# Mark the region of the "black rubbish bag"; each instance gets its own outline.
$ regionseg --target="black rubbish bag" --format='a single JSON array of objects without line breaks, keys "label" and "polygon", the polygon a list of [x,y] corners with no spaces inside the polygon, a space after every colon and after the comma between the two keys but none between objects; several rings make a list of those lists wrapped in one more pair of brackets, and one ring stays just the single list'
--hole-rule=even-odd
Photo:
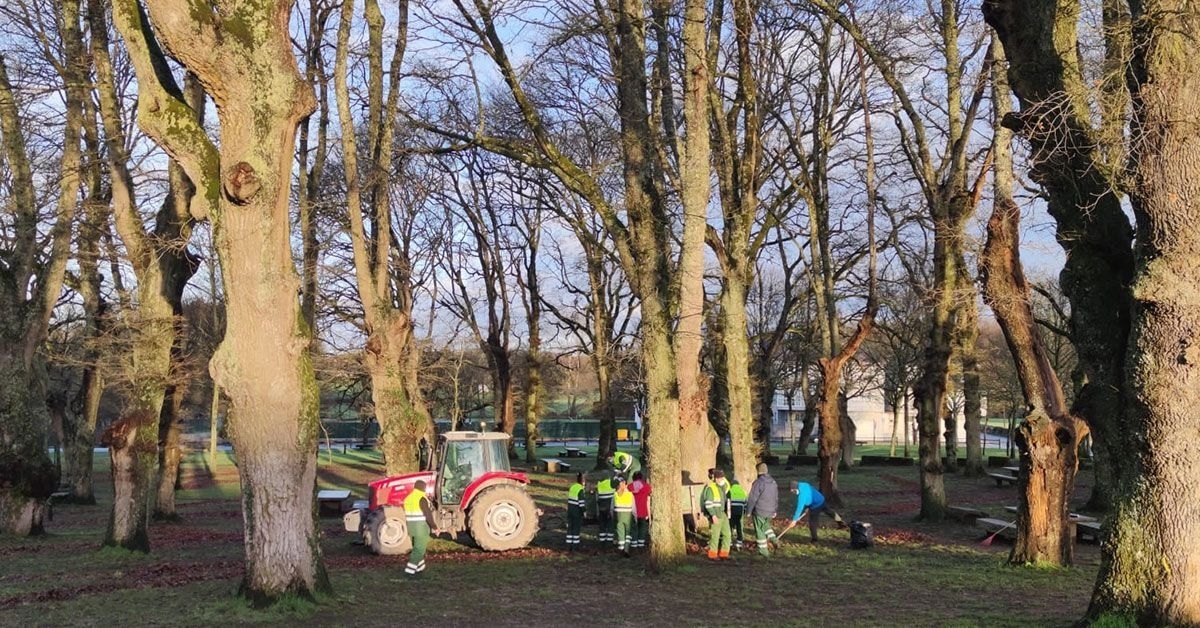
[{"label": "black rubbish bag", "polygon": [[874,534],[872,524],[865,522],[855,521],[851,521],[849,525],[850,533],[850,547],[853,549],[860,549],[872,547],[874,543]]}]

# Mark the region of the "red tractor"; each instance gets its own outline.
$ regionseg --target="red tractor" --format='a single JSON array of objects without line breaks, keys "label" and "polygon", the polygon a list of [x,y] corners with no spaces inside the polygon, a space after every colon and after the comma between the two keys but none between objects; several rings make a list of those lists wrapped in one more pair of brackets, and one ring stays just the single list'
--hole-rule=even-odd
[{"label": "red tractor", "polygon": [[435,513],[437,528],[455,535],[466,529],[481,549],[492,551],[510,550],[528,546],[537,531],[540,512],[525,488],[529,481],[525,474],[511,471],[507,452],[509,436],[503,433],[450,432],[438,435],[436,448],[421,471],[377,480],[369,484],[369,506],[351,511],[344,516],[345,530],[362,534],[362,540],[374,553],[387,555],[407,553],[412,548],[402,503],[418,479],[426,482],[426,491]]}]

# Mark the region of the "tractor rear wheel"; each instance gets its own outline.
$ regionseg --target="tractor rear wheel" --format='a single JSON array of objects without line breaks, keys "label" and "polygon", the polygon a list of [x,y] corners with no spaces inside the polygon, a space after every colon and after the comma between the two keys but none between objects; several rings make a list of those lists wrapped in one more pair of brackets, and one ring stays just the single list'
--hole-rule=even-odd
[{"label": "tractor rear wheel", "polygon": [[384,506],[371,514],[367,524],[369,533],[364,535],[365,539],[374,553],[382,555],[392,555],[408,553],[411,549],[411,539],[407,531],[406,518],[403,509],[391,506]]},{"label": "tractor rear wheel", "polygon": [[483,549],[489,551],[501,551],[525,547],[531,542],[538,529],[538,513],[534,502],[522,485],[500,484],[486,489],[473,499],[469,509],[469,531],[476,543]]}]

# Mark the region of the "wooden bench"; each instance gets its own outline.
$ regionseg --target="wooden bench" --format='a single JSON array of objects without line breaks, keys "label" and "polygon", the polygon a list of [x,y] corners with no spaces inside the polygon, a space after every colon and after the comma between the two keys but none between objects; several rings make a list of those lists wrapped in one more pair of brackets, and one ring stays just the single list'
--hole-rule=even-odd
[{"label": "wooden bench", "polygon": [[547,441],[543,440],[537,440],[536,442],[536,446],[539,447],[544,447],[547,445]]},{"label": "wooden bench", "polygon": [[980,509],[963,506],[951,506],[947,507],[947,515],[951,518],[966,523],[971,523],[980,518],[985,518],[989,515]]},{"label": "wooden bench", "polygon": [[1100,537],[1102,529],[1102,525],[1099,521],[1089,517],[1090,521],[1080,520],[1075,523],[1075,537],[1078,542],[1082,542],[1087,538],[1096,543],[1100,543]]},{"label": "wooden bench", "polygon": [[983,528],[987,535],[995,534],[1002,537],[1012,540],[1016,538],[1017,532],[1016,525],[1009,521],[1005,521],[1001,519],[989,518],[984,517],[975,520],[976,525]]},{"label": "wooden bench", "polygon": [[566,448],[566,457],[582,458],[588,455],[579,448]]},{"label": "wooden bench", "polygon": [[557,458],[545,458],[537,460],[537,470],[552,473],[569,472],[571,469],[571,465]]},{"label": "wooden bench", "polygon": [[[1096,518],[1077,513],[1068,513],[1068,517],[1071,522],[1079,523],[1080,522],[1091,522],[1098,520]],[[1015,514],[1019,511],[1019,507],[1016,505],[1007,505],[1003,507],[1007,511]]]},{"label": "wooden bench", "polygon": [[350,497],[351,491],[343,489],[325,489],[318,491],[317,497],[319,508],[319,514],[323,514],[329,512],[336,515],[343,514],[346,502]]},{"label": "wooden bench", "polygon": [[1008,474],[998,473],[988,473],[988,477],[992,478],[996,483],[998,487],[1004,487],[1006,484],[1015,486],[1017,481],[1017,477]]}]

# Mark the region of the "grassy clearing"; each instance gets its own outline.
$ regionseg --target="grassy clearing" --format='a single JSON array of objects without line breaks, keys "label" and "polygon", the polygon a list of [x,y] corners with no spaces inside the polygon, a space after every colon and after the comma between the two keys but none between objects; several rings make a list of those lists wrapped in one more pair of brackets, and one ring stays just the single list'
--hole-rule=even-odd
[{"label": "grassy clearing", "polygon": [[[1007,547],[1001,542],[982,548],[979,531],[961,523],[926,524],[912,521],[917,507],[916,468],[855,468],[840,475],[846,516],[873,522],[879,542],[872,550],[849,550],[847,532],[825,527],[817,544],[808,541],[806,528],[791,531],[782,550],[770,560],[739,552],[731,562],[711,564],[700,555],[698,547],[679,565],[663,573],[650,573],[644,555],[627,559],[595,541],[595,527],[585,528],[583,552],[566,554],[558,517],[570,475],[533,474],[533,494],[548,516],[532,548],[505,554],[488,554],[444,538],[433,541],[427,574],[414,581],[403,576],[404,557],[376,557],[355,546],[337,518],[322,519],[323,551],[334,588],[334,596],[315,605],[299,600],[268,611],[252,611],[233,598],[243,568],[236,468],[224,453],[212,467],[197,454],[187,459],[179,501],[183,523],[152,525],[150,555],[98,549],[110,507],[106,489],[96,506],[61,505],[47,535],[39,538],[0,537],[0,616],[4,625],[344,625],[381,626],[413,623],[431,625],[779,626],[1067,626],[1084,613],[1099,558],[1094,546],[1079,545],[1078,567],[1060,570],[1006,567]],[[369,451],[321,456],[320,486],[352,488],[361,498],[367,481],[380,475],[379,460]],[[950,502],[983,508],[994,516],[1006,517],[1002,506],[1014,502],[1015,492],[986,480],[946,476]],[[812,478],[813,468],[772,469],[782,487],[795,478]],[[791,515],[792,501],[786,492],[781,498],[781,517]],[[1078,491],[1081,500],[1089,483],[1085,476]]]}]

